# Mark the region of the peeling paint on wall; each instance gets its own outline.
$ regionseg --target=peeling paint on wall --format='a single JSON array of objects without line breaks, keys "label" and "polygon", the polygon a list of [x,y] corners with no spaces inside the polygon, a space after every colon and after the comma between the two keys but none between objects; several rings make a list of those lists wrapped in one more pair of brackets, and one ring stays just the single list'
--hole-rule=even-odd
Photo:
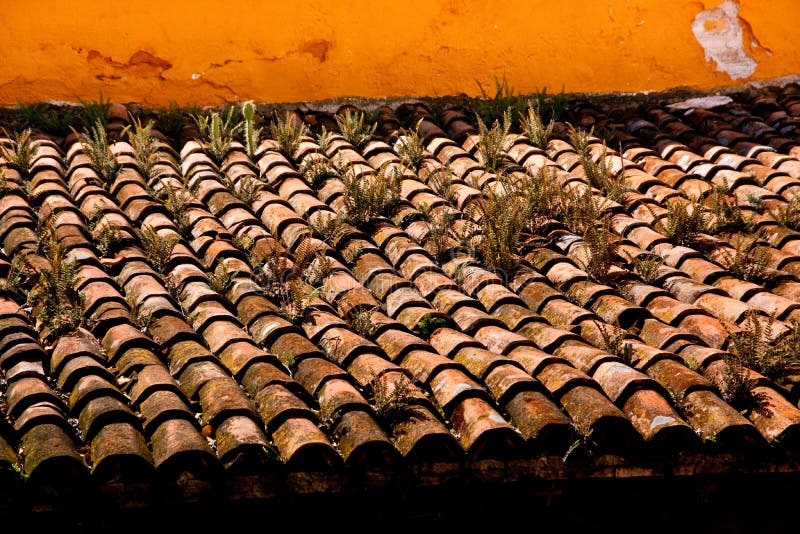
[{"label": "peeling paint on wall", "polygon": [[750,77],[755,71],[758,63],[744,51],[743,32],[739,16],[739,3],[733,0],[725,0],[715,8],[702,11],[693,19],[692,30],[696,38],[704,49],[706,61],[714,60],[716,64],[716,70],[727,73],[733,80]]}]

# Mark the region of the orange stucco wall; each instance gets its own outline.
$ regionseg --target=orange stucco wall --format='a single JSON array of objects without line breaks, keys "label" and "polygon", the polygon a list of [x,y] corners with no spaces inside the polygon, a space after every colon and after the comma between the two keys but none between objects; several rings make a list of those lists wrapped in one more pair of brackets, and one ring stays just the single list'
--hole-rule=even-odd
[{"label": "orange stucco wall", "polygon": [[[99,90],[115,101],[162,105],[169,102],[209,104],[250,99],[266,102],[298,102],[348,96],[377,97],[479,94],[476,79],[493,90],[494,76],[503,77],[520,93],[543,87],[570,92],[644,91],[686,86],[704,89],[800,73],[800,53],[796,32],[797,0],[724,0],[737,9],[742,52],[756,65],[752,74],[735,79],[721,70],[693,32],[692,25],[699,12],[717,7],[722,0],[704,2],[681,0],[518,0],[410,0],[396,1],[350,0],[261,1],[255,0],[127,0],[121,3],[107,0],[2,0],[0,8],[0,103],[96,98]],[[699,27],[712,32],[738,21],[702,20]]]}]

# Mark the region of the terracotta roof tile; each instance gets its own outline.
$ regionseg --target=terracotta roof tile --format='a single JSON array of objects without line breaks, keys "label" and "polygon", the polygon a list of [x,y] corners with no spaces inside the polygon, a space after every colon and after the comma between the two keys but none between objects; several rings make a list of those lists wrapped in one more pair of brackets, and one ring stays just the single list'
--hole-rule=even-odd
[{"label": "terracotta roof tile", "polygon": [[[570,233],[567,221],[551,221],[545,240],[531,240],[515,272],[491,271],[469,242],[451,241],[446,255],[432,255],[430,219],[452,213],[454,234],[478,222],[481,196],[502,190],[501,177],[484,169],[472,115],[453,109],[436,116],[424,106],[408,104],[401,109],[380,108],[379,137],[360,149],[334,134],[325,154],[310,134],[291,158],[281,155],[274,140],[264,140],[251,159],[238,141],[218,168],[197,141],[180,141],[180,155],[160,144],[160,175],[144,180],[126,143],[111,144],[123,168],[105,188],[73,135],[64,146],[67,156],[48,142],[31,169],[34,201],[23,195],[21,174],[6,165],[6,180],[18,189],[0,198],[0,275],[9,276],[12,258],[24,256],[35,271],[51,268],[38,246],[37,220],[57,212],[56,236],[79,266],[75,287],[82,292],[88,325],[76,335],[56,335],[7,298],[0,299],[0,363],[10,425],[0,425],[0,462],[18,463],[15,447],[21,445],[25,470],[36,478],[59,477],[65,472],[102,481],[150,481],[154,471],[170,480],[191,472],[196,489],[211,484],[220,468],[230,477],[288,477],[274,487],[259,483],[266,495],[292,492],[297,474],[311,481],[316,470],[339,473],[323,484],[338,491],[356,473],[379,473],[386,482],[407,462],[438,483],[488,459],[519,463],[522,474],[548,468],[543,479],[562,480],[576,461],[589,477],[604,473],[600,456],[579,455],[570,444],[613,454],[618,476],[634,463],[665,474],[715,464],[719,450],[736,456],[766,442],[788,458],[800,421],[792,386],[749,371],[755,393],[770,401],[767,410],[740,413],[723,394],[730,332],[744,331],[752,310],[775,339],[789,334],[785,323],[800,317],[800,238],[769,212],[784,207],[800,184],[792,129],[759,116],[719,108],[683,115],[654,105],[646,117],[617,109],[613,120],[586,103],[569,112],[571,124],[616,124],[625,162],[611,149],[604,161],[636,190],[615,203],[592,191],[621,241],[610,282],[597,284],[582,267],[590,257],[579,233]],[[768,268],[764,282],[736,279],[719,251],[732,249],[738,235],[721,233],[703,236],[713,249],[681,246],[664,231],[669,203],[704,197],[716,185],[725,185],[745,215],[754,214]],[[343,225],[341,234],[324,240],[310,222],[331,220],[344,209],[343,184],[337,176],[313,185],[300,163],[323,157],[351,161],[355,175],[370,180],[383,165],[400,170],[402,207],[366,226]],[[304,242],[331,260],[319,279],[304,281],[311,305],[300,318],[284,317],[281,298],[260,285],[257,262],[266,260],[279,242],[294,262]],[[545,152],[513,133],[507,160],[534,171],[547,166],[559,186],[586,191],[586,173],[560,122]],[[423,118],[419,129],[429,154],[419,173],[405,166],[392,142],[413,117]],[[164,277],[151,267],[134,231],[150,225],[163,237],[179,236]],[[164,188],[185,185],[193,194],[181,225],[162,202]],[[117,225],[123,240],[118,250],[100,258],[101,225]],[[665,263],[646,281],[630,258],[655,252]],[[228,287],[218,292],[210,282],[218,266],[236,273]],[[334,127],[331,114],[297,111],[296,119]],[[449,191],[440,190],[433,180],[447,162],[453,174]],[[250,202],[240,200],[245,177],[259,179],[259,189]],[[611,349],[604,324],[624,329],[618,350]],[[402,395],[399,417],[387,412],[385,395]],[[589,152],[600,159],[601,140],[591,135]],[[679,460],[668,468],[653,455],[664,453]],[[135,312],[151,316],[148,326],[134,325]],[[250,251],[235,248],[250,238]]]}]

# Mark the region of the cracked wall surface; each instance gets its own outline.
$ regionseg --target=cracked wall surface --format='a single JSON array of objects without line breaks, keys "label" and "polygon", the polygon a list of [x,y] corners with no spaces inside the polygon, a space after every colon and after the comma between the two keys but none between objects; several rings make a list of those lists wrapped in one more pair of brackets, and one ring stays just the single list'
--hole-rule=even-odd
[{"label": "cracked wall surface", "polygon": [[713,0],[709,2],[644,0],[553,1],[533,0],[512,5],[496,0],[412,0],[397,2],[307,0],[303,3],[245,0],[231,4],[201,0],[130,0],[123,6],[108,1],[76,0],[72,2],[5,0],[0,7],[0,105],[46,100],[71,101],[97,97],[99,91],[116,101],[164,105],[169,102],[207,104],[249,99],[267,102],[301,102],[352,96],[379,98],[401,96],[480,95],[478,82],[492,92],[495,78],[505,76],[516,92],[532,92],[546,86],[550,92],[563,88],[568,92],[633,92],[683,87],[706,89],[755,80],[767,80],[800,72],[800,49],[794,42],[796,0]]}]

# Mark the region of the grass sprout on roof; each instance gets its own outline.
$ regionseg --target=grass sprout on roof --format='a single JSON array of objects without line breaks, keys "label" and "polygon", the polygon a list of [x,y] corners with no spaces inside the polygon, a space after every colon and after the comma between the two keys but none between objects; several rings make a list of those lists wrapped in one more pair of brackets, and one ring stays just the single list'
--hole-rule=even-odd
[{"label": "grass sprout on roof", "polygon": [[552,134],[554,124],[552,120],[545,125],[540,114],[541,104],[536,105],[529,103],[525,114],[520,113],[520,121],[522,126],[522,130],[534,146],[543,150],[546,149],[549,139]]},{"label": "grass sprout on roof", "polygon": [[128,139],[134,152],[134,157],[138,168],[143,177],[148,180],[154,177],[155,173],[154,171],[158,156],[158,144],[155,138],[151,135],[153,126],[153,122],[148,120],[144,125],[140,118],[130,115],[131,124],[124,128],[123,134],[127,134]]},{"label": "grass sprout on roof", "polygon": [[219,264],[213,272],[207,274],[211,288],[219,294],[226,295],[232,285],[234,280],[240,271],[238,270],[230,270],[223,264]]},{"label": "grass sprout on roof", "polygon": [[709,231],[710,220],[706,208],[696,203],[692,204],[682,199],[670,199],[667,206],[668,212],[666,217],[658,220],[657,229],[662,231],[678,245],[682,246],[693,247],[698,244],[701,234]]},{"label": "grass sprout on roof", "polygon": [[796,322],[791,323],[791,328],[788,334],[774,340],[775,314],[765,317],[754,310],[750,310],[741,324],[741,329],[730,333],[729,337],[728,350],[742,366],[753,370],[778,383],[791,374],[796,374],[800,361],[800,323]]},{"label": "grass sprout on roof", "polygon": [[780,225],[793,230],[800,231],[800,195],[795,193],[792,199],[788,200],[785,204],[777,205],[770,210],[769,213]]},{"label": "grass sprout on roof", "polygon": [[40,271],[38,283],[29,294],[28,302],[33,308],[36,318],[49,330],[47,340],[52,341],[62,335],[70,333],[78,329],[83,323],[83,315],[82,306],[84,302],[84,295],[75,289],[78,265],[73,261],[67,259],[62,245],[58,242],[55,227],[55,219],[51,218],[44,225],[44,232],[50,234],[44,239],[47,247],[45,256],[49,263],[49,267]]},{"label": "grass sprout on roof", "polygon": [[362,227],[380,216],[387,215],[400,200],[401,176],[399,169],[394,167],[383,166],[376,175],[356,175],[351,165],[341,178],[344,184],[343,196],[345,220],[355,226]]},{"label": "grass sprout on roof", "polygon": [[220,165],[229,152],[235,137],[243,127],[242,122],[239,122],[234,119],[234,113],[237,107],[229,107],[222,115],[218,112],[214,111],[209,114],[203,115],[191,115],[205,142],[207,152],[218,166]]},{"label": "grass sprout on roof", "polygon": [[448,161],[445,165],[434,170],[429,173],[427,183],[436,194],[444,199],[449,203],[453,203],[455,199],[455,195],[452,189],[453,181],[453,172],[449,162]]},{"label": "grass sprout on roof", "polygon": [[108,222],[101,224],[97,230],[95,239],[97,248],[103,258],[112,257],[115,253],[122,242],[122,238],[117,225],[113,223]]},{"label": "grass sprout on roof", "polygon": [[23,177],[29,177],[31,166],[38,153],[39,145],[32,144],[31,137],[31,129],[25,129],[20,132],[9,133],[5,128],[2,128],[2,132],[5,137],[11,139],[13,143],[11,149],[4,144],[0,144],[0,154],[8,163],[19,171]]},{"label": "grass sprout on roof", "polygon": [[261,188],[261,182],[253,176],[248,175],[241,177],[235,184],[232,179],[227,175],[225,175],[225,179],[228,183],[228,185],[236,198],[249,206],[255,199]]},{"label": "grass sprout on roof", "polygon": [[654,284],[659,276],[659,271],[664,262],[663,258],[653,253],[644,253],[634,257],[628,254],[628,259],[634,273],[637,274],[642,281],[647,284]]},{"label": "grass sprout on roof", "polygon": [[173,250],[179,239],[177,235],[160,236],[153,227],[145,225],[141,230],[137,232],[142,245],[143,251],[153,267],[159,274],[165,274],[166,269],[172,254]]},{"label": "grass sprout on roof", "polygon": [[610,271],[615,261],[620,242],[618,238],[611,228],[608,217],[604,217],[601,222],[588,226],[583,235],[584,245],[588,253],[588,258],[582,266],[590,278],[601,284],[609,282]]},{"label": "grass sprout on roof", "polygon": [[26,297],[26,287],[31,275],[31,269],[25,265],[23,261],[19,258],[14,256],[10,264],[8,273],[4,279],[0,278],[0,293],[10,298],[19,304],[25,301]]},{"label": "grass sprout on roof", "polygon": [[527,223],[528,210],[513,187],[503,183],[502,192],[490,191],[479,203],[473,204],[480,215],[481,232],[478,248],[480,256],[487,267],[494,271],[509,271],[517,266],[519,259],[517,255],[521,234]]},{"label": "grass sprout on roof", "polygon": [[477,101],[477,115],[486,123],[492,124],[496,121],[501,121],[506,113],[508,113],[513,116],[517,116],[523,112],[526,104],[526,100],[522,95],[516,94],[514,89],[510,86],[504,73],[502,79],[494,76],[495,92],[491,97],[480,82],[476,80],[478,86],[481,93],[481,99]]},{"label": "grass sprout on roof", "polygon": [[269,127],[271,136],[278,142],[279,150],[287,159],[292,160],[297,152],[302,139],[308,133],[308,129],[305,123],[298,120],[293,113],[288,111],[282,116],[278,116],[272,120]]},{"label": "grass sprout on roof", "polygon": [[180,134],[187,123],[187,117],[195,115],[199,112],[198,106],[194,104],[182,107],[174,101],[170,101],[167,107],[162,109],[157,110],[155,114],[158,130],[171,139],[176,139]]},{"label": "grass sprout on roof", "polygon": [[765,275],[769,258],[766,248],[759,243],[756,237],[751,238],[739,236],[732,241],[735,247],[733,251],[726,247],[720,247],[720,262],[734,277],[747,282],[762,283],[766,281]]},{"label": "grass sprout on roof", "polygon": [[561,217],[563,212],[563,204],[562,189],[555,178],[555,171],[545,167],[541,167],[533,174],[526,174],[523,178],[513,181],[514,186],[520,193],[527,212],[526,229],[535,235],[539,235],[550,222]]},{"label": "grass sprout on roof", "polygon": [[369,337],[373,329],[373,324],[372,320],[374,313],[378,310],[375,308],[360,308],[350,314],[349,323],[352,330],[357,334],[365,338]]},{"label": "grass sprout on roof", "polygon": [[602,207],[589,188],[582,184],[581,187],[559,188],[559,195],[558,206],[560,207],[563,221],[568,227],[572,231],[577,234],[583,235],[587,228],[594,224],[600,218],[602,211]]},{"label": "grass sprout on roof", "polygon": [[83,108],[85,119],[84,125],[86,129],[90,128],[99,122],[104,130],[108,125],[107,118],[111,105],[111,101],[105,99],[101,90],[99,94],[98,100],[85,100],[81,98],[78,98],[79,102]]},{"label": "grass sprout on roof", "polygon": [[365,115],[361,112],[354,112],[350,110],[346,110],[343,114],[337,114],[335,117],[338,127],[343,137],[357,149],[363,148],[371,139],[377,128],[377,123],[367,123]]},{"label": "grass sprout on roof", "polygon": [[339,174],[327,159],[317,155],[317,157],[311,157],[304,160],[300,167],[301,172],[313,189],[317,190],[321,188],[329,178],[340,176]]},{"label": "grass sprout on roof", "polygon": [[739,207],[735,196],[731,195],[727,188],[720,186],[716,186],[707,198],[710,208],[710,213],[716,216],[713,230],[716,233],[729,233],[736,232],[753,233],[755,229],[755,215],[751,214],[747,216],[744,215],[744,211]]},{"label": "grass sprout on roof", "polygon": [[602,143],[596,160],[592,155],[590,138],[593,134],[593,128],[588,132],[582,129],[576,129],[569,124],[569,138],[577,153],[589,185],[597,189],[610,200],[616,202],[623,201],[625,193],[629,190],[625,187],[621,171],[618,178],[609,168],[608,157],[608,149],[604,141]]},{"label": "grass sprout on roof", "polygon": [[111,183],[120,167],[119,164],[111,151],[106,130],[102,123],[98,120],[91,128],[82,135],[74,130],[73,131],[79,138],[83,151],[88,157],[92,167],[102,179],[106,187]]},{"label": "grass sprout on roof", "polygon": [[412,419],[422,417],[422,413],[416,402],[413,383],[403,375],[399,375],[399,379],[392,381],[376,376],[371,382],[372,398],[376,415],[384,424],[391,428]]},{"label": "grass sprout on roof", "polygon": [[404,130],[397,139],[394,146],[396,151],[405,165],[416,173],[421,169],[426,157],[425,149],[418,133],[419,127],[423,119],[419,119],[414,128],[410,130]]},{"label": "grass sprout on roof", "polygon": [[76,107],[57,107],[48,103],[42,102],[38,102],[26,104],[18,100],[18,105],[25,119],[25,124],[31,128],[50,134],[63,137],[69,133],[71,128],[78,125],[79,119]]},{"label": "grass sprout on roof", "polygon": [[504,171],[508,164],[506,153],[511,148],[513,141],[508,137],[510,132],[512,119],[511,111],[505,111],[502,116],[502,120],[495,120],[492,124],[491,128],[488,128],[479,115],[477,119],[479,131],[478,152],[482,163],[487,170],[498,174]]}]

